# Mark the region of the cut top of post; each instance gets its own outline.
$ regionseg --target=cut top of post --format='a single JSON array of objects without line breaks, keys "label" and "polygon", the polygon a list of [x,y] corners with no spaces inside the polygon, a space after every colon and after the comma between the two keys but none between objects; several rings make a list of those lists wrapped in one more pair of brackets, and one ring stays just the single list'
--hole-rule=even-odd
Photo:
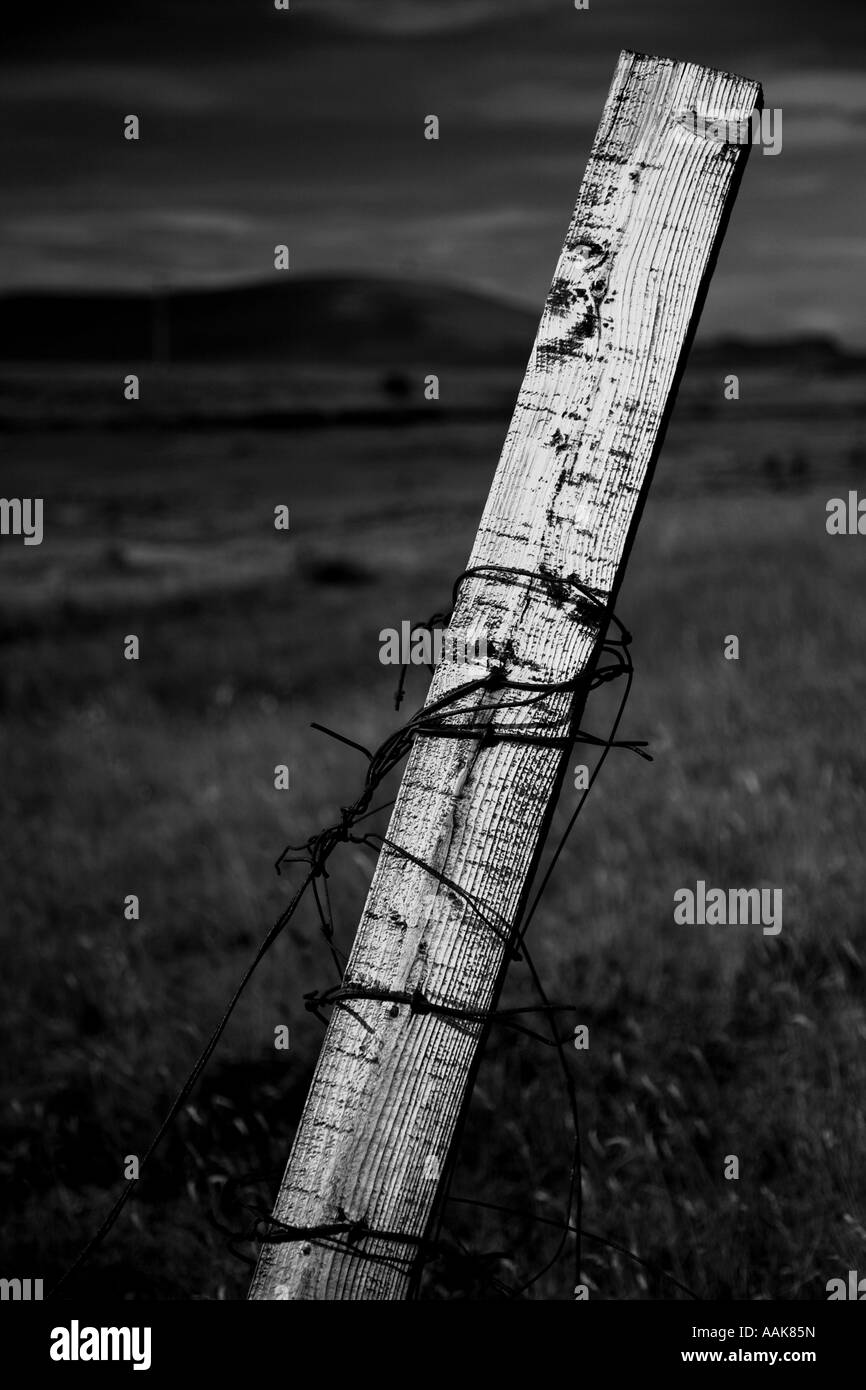
[{"label": "cut top of post", "polygon": [[[695,113],[698,132],[710,125],[738,130],[762,104],[759,83],[694,64],[624,51],[620,56],[472,554],[470,568],[507,563],[524,569],[576,577],[605,601],[610,600],[639,515],[635,505],[659,450],[678,375],[685,358],[745,152],[738,144],[706,138],[683,122],[684,113]],[[513,598],[502,589],[502,623],[491,641],[534,662],[523,641],[533,624],[514,620]],[[451,626],[457,634],[477,626],[479,594],[489,575],[465,583]],[[581,653],[566,638],[560,655],[563,677],[580,667]]]}]

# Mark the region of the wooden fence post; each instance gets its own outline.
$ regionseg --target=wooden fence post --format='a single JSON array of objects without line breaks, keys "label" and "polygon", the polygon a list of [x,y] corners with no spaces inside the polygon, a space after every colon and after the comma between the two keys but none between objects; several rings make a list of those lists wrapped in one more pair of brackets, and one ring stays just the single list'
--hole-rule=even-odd
[{"label": "wooden fence post", "polygon": [[[567,585],[576,580],[606,604],[615,599],[690,341],[748,150],[741,137],[761,99],[758,83],[692,64],[623,52],[620,57],[469,564],[449,628],[456,637],[486,636],[489,665],[504,669],[507,685],[462,696],[457,707],[475,727],[482,720],[519,736],[513,742],[417,736],[410,754],[386,838],[406,853],[383,847],[346,971],[346,988],[408,998],[413,995],[477,1018],[494,1005],[508,964],[505,934],[520,914],[569,756],[561,735],[578,727],[585,690],[549,691],[536,706],[517,703],[508,685],[565,683],[591,671],[605,627],[592,603],[579,605]],[[374,998],[355,998],[331,1018],[275,1209],[275,1218],[297,1229],[360,1223],[350,1247],[312,1237],[264,1244],[251,1290],[253,1299],[396,1299],[406,1295],[418,1241],[429,1227],[439,1184],[484,1031],[481,1024]],[[427,706],[483,671],[447,660],[435,671]],[[554,720],[554,733],[533,745],[519,735]],[[421,865],[428,863],[462,891],[454,892]],[[517,571],[554,580],[515,582]]]}]

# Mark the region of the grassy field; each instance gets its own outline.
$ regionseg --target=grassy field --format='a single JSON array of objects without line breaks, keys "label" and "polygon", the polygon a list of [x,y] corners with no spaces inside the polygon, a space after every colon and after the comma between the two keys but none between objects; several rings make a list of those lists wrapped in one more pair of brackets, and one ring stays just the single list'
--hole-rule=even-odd
[{"label": "grassy field", "polygon": [[[463,568],[502,440],[501,422],[349,432],[33,433],[15,438],[5,494],[46,497],[45,544],[0,552],[4,793],[1,831],[6,963],[2,978],[4,1273],[56,1277],[121,1187],[124,1155],[141,1153],[259,939],[290,893],[272,866],[281,847],[330,821],[359,785],[362,759],[307,727],[315,719],[371,747],[394,727],[393,672],[378,663],[378,629],[446,606],[452,577]],[[654,762],[611,755],[533,927],[534,953],[559,998],[574,1000],[592,1033],[589,1053],[573,1054],[583,1130],[584,1276],[593,1298],[682,1298],[665,1270],[704,1298],[823,1299],[826,1280],[863,1266],[866,923],[862,903],[866,750],[861,736],[866,676],[865,542],[824,534],[824,502],[856,483],[679,496],[665,455],[618,607],[635,636],[636,684],[622,736],[650,739]],[[333,980],[310,912],[281,937],[256,977],[191,1103],[148,1171],[139,1196],[75,1286],[100,1298],[243,1298],[250,1273],[213,1221],[244,1225],[226,1180],[267,1172],[258,1190],[270,1204],[323,1031],[301,1004],[302,992]],[[453,1191],[519,1210],[514,1217],[452,1205],[445,1230],[476,1250],[503,1252],[494,1273],[516,1283],[544,1262],[557,1233],[529,1219],[561,1212],[570,1155],[567,1103],[549,1052],[495,1030],[472,1106]],[[675,926],[672,893],[702,877],[715,885],[783,888],[784,929]],[[347,847],[331,878],[342,939],[348,945],[372,870],[370,859]],[[463,1270],[433,1267],[424,1292],[438,1298],[485,1292]],[[570,1298],[574,1278],[564,1262],[533,1287],[533,1298]],[[291,506],[290,535],[273,532],[273,507]],[[273,790],[273,766],[291,766],[292,791]],[[290,1024],[291,1052],[274,1052],[273,1027]],[[141,638],[140,662],[121,659],[127,633]],[[506,1002],[530,998],[517,965]],[[140,895],[141,921],[124,921],[123,898]],[[740,661],[722,659],[726,634],[740,636]],[[740,1157],[739,1181],[722,1177],[727,1154]],[[598,1238],[629,1248],[653,1267],[640,1266]],[[557,822],[567,819],[577,794],[566,789]],[[603,706],[586,724],[604,727]]]}]

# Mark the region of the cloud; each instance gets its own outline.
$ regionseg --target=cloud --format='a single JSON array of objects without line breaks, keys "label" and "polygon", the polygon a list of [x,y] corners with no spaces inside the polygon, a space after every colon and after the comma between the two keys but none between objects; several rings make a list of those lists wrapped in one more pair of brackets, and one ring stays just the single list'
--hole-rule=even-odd
[{"label": "cloud", "polygon": [[269,220],[246,216],[225,208],[164,207],[133,211],[95,209],[79,212],[51,210],[27,216],[8,216],[0,222],[4,250],[1,289],[40,286],[113,289],[148,288],[156,284],[211,284],[262,277],[275,241]]},{"label": "cloud", "polygon": [[529,126],[558,126],[568,129],[588,125],[594,128],[597,124],[607,88],[599,85],[597,80],[589,83],[578,80],[573,71],[567,79],[554,77],[520,78],[468,98],[458,105],[470,118],[497,125],[515,124],[524,129]]},{"label": "cloud", "polygon": [[766,84],[765,95],[768,105],[788,105],[802,111],[831,112],[838,115],[851,115],[866,117],[866,84],[862,70],[850,70],[822,67],[783,70],[772,74],[772,80]]},{"label": "cloud", "polygon": [[317,0],[316,10],[319,15],[326,15],[344,26],[368,32],[409,38],[471,29],[513,18],[528,19],[533,11],[555,10],[558,0]]},{"label": "cloud", "polygon": [[224,105],[226,98],[218,82],[168,67],[113,62],[109,63],[73,63],[62,67],[47,64],[18,69],[0,68],[0,104],[42,106],[49,102],[108,106],[118,110],[154,109],[189,116],[211,112]]},{"label": "cloud", "polygon": [[773,72],[764,86],[765,106],[782,110],[784,143],[789,152],[857,145],[866,142],[866,79],[861,71],[823,67],[802,67]]},{"label": "cloud", "polygon": [[[727,0],[724,6],[696,6],[693,0],[601,0],[579,13],[571,0],[293,0],[287,13],[265,0],[126,0],[89,17],[68,7],[47,27],[42,11],[30,9],[24,61],[0,71],[0,146],[6,175],[0,190],[3,284],[212,283],[267,275],[275,242],[287,242],[297,271],[401,270],[489,286],[539,305],[546,291],[620,47],[668,53],[762,78],[767,106],[783,110],[783,149],[776,158],[754,151],[734,213],[705,319],[710,328],[733,327],[738,315],[773,330],[792,320],[835,310],[852,335],[866,316],[856,244],[865,211],[860,158],[866,134],[864,42],[851,0],[826,0],[820,25],[808,0]],[[142,113],[145,138],[132,150],[119,139],[116,114]],[[440,142],[423,141],[423,116],[432,111],[441,118]]]}]

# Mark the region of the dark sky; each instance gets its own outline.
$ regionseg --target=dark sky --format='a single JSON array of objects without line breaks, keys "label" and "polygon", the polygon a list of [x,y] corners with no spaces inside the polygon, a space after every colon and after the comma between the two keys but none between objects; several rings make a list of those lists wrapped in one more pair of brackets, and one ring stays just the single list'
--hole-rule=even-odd
[{"label": "dark sky", "polygon": [[[288,243],[295,271],[373,271],[461,281],[540,306],[550,280],[618,53],[624,47],[702,62],[762,81],[766,106],[783,109],[783,149],[777,157],[753,151],[703,319],[705,331],[757,334],[830,331],[848,342],[866,344],[866,240],[863,235],[866,138],[866,13],[859,0],[590,0],[589,11],[577,11],[572,0],[292,0],[289,12],[277,12],[271,0],[99,0],[85,5],[33,5],[30,17],[8,23],[0,87],[2,289],[215,284],[261,277],[271,272],[274,243]],[[132,111],[142,119],[138,144],[122,139],[123,116]],[[440,141],[423,139],[423,119],[432,112],[441,119]]]}]

